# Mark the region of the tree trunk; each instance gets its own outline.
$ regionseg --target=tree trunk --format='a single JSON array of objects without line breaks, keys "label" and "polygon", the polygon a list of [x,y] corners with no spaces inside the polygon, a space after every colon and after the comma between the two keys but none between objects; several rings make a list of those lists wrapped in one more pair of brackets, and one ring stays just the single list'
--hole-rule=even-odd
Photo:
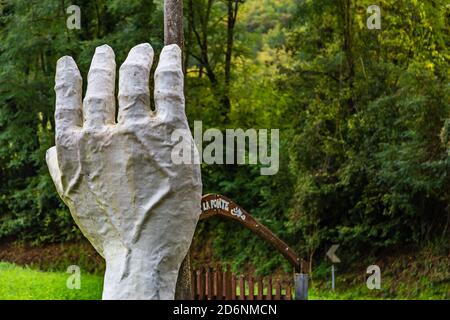
[{"label": "tree trunk", "polygon": [[[184,42],[183,19],[183,0],[164,0],[164,41],[165,45],[176,44],[180,47],[184,56]],[[190,262],[189,251],[180,267],[176,288],[175,299],[180,300],[191,300],[191,283]]]},{"label": "tree trunk", "polygon": [[228,14],[227,25],[227,45],[225,59],[225,83],[227,88],[230,84],[231,78],[231,64],[233,47],[234,37],[234,30],[237,17],[239,2],[236,0],[228,0],[227,5]]},{"label": "tree trunk", "polygon": [[[345,0],[343,9],[344,13],[344,28],[343,35],[344,37],[343,50],[345,53],[348,72],[347,78],[348,77],[350,92],[353,92],[354,86],[355,71],[355,67],[353,53],[353,41],[352,28],[353,22],[352,15],[353,17],[352,8],[352,0]],[[351,95],[347,100],[348,109],[349,113],[355,113],[354,99]]]},{"label": "tree trunk", "polygon": [[232,58],[234,39],[234,33],[237,16],[238,12],[239,4],[239,0],[228,0],[227,3],[228,18],[227,19],[227,43],[225,57],[225,83],[223,92],[221,100],[223,107],[222,113],[226,120],[231,107],[231,104],[229,96],[231,79],[231,68]]}]

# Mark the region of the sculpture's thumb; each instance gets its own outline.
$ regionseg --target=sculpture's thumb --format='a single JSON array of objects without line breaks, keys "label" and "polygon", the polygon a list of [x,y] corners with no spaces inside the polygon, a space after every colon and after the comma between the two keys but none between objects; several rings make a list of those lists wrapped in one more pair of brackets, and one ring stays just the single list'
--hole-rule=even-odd
[{"label": "sculpture's thumb", "polygon": [[46,162],[50,172],[50,174],[58,192],[61,197],[63,194],[63,190],[61,178],[61,172],[58,165],[57,155],[57,151],[55,146],[47,150],[46,155]]}]

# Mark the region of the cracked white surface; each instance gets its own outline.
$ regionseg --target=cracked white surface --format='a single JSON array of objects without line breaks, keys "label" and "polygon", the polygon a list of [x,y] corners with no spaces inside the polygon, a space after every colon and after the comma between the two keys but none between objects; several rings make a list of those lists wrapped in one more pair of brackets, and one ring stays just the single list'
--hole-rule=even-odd
[{"label": "cracked white surface", "polygon": [[70,211],[80,229],[106,261],[106,267],[103,299],[173,299],[179,267],[189,248],[201,210],[200,206],[202,189],[199,165],[173,164],[171,160],[171,151],[176,142],[171,140],[171,134],[176,129],[184,129],[190,133],[184,109],[183,78],[181,63],[181,51],[177,45],[164,46],[155,75],[155,112],[151,111],[149,105],[149,77],[154,54],[150,44],[140,44],[132,49],[119,71],[118,122],[115,122],[115,58],[113,50],[107,44],[97,48],[90,67],[86,96],[82,103],[82,78],[74,60],[66,55],[58,61],[55,80],[56,102],[55,118],[56,128],[56,145],[47,151],[47,163],[58,192]]}]

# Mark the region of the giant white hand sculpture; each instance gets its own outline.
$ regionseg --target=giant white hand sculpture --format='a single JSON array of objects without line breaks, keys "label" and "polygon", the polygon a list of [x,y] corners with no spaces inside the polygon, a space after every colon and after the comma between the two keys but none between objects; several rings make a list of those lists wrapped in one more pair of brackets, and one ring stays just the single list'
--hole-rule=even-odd
[{"label": "giant white hand sculpture", "polygon": [[172,148],[177,142],[170,139],[174,129],[186,130],[193,144],[184,109],[183,76],[181,65],[181,49],[176,45],[167,46],[162,50],[158,67],[155,73],[155,100],[156,110],[152,112],[149,106],[149,76],[153,59],[153,48],[148,44],[140,44],[132,49],[120,69],[118,121],[115,121],[115,58],[113,50],[107,44],[97,48],[90,67],[86,96],[82,104],[82,78],[74,60],[66,55],[58,61],[55,80],[56,102],[55,120],[56,128],[56,145],[47,151],[47,163],[58,192],[83,233],[106,260],[103,299],[173,299],[179,268],[189,248],[201,210],[200,206],[202,189],[199,165],[174,164],[171,159]]}]

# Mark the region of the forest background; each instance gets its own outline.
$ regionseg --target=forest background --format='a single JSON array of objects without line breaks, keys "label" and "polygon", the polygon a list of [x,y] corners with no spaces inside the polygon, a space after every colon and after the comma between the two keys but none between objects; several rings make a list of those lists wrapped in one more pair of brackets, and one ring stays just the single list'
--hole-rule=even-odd
[{"label": "forest background", "polygon": [[[201,120],[204,128],[280,129],[280,170],[275,176],[262,176],[257,165],[201,165],[205,193],[220,193],[234,200],[296,250],[308,263],[318,281],[327,277],[329,264],[324,256],[331,244],[339,243],[340,269],[363,279],[367,265],[377,263],[391,270],[391,276],[408,269],[411,285],[420,291],[415,280],[426,279],[425,286],[438,286],[444,297],[449,297],[450,151],[450,32],[449,28],[450,6],[444,1],[418,1],[378,0],[376,4],[381,8],[381,29],[370,30],[365,23],[370,15],[366,10],[373,1],[361,0],[185,0],[185,24],[186,108],[189,121]],[[21,263],[34,263],[53,269],[58,263],[45,261],[62,247],[70,248],[68,256],[86,260],[86,268],[95,272],[102,269],[102,260],[95,257],[80,258],[79,252],[88,248],[67,209],[58,197],[45,163],[45,151],[54,144],[54,78],[57,59],[64,55],[73,55],[85,79],[96,46],[107,43],[114,49],[118,66],[124,60],[129,49],[138,43],[150,42],[158,54],[163,46],[163,1],[77,0],[72,3],[66,0],[5,0],[0,6],[0,259]],[[242,272],[289,274],[292,270],[282,256],[254,234],[238,225],[217,218],[199,223],[192,248],[193,264],[219,262],[231,264],[234,270]],[[67,7],[72,4],[81,7],[81,29],[70,30],[66,27]]]}]

